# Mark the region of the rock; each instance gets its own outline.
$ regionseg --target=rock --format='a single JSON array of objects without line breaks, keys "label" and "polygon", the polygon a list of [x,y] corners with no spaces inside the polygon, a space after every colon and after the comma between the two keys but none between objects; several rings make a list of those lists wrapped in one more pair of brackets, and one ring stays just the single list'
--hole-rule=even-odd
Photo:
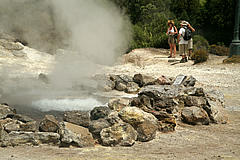
[{"label": "rock", "polygon": [[91,134],[87,128],[73,124],[66,122],[61,122],[60,125],[61,126],[59,132],[59,133],[61,137],[61,142],[60,146],[65,147],[73,146],[78,147],[94,147],[94,142],[95,142]]},{"label": "rock", "polygon": [[114,99],[110,99],[108,103],[108,107],[113,110],[118,111],[119,111],[123,108],[127,106],[129,106],[130,100],[129,99],[119,98],[112,98]]},{"label": "rock", "polygon": [[119,113],[119,117],[125,122],[131,124],[134,128],[134,129],[138,131],[138,140],[141,141],[149,141],[153,139],[156,135],[156,132],[158,128],[157,125],[157,120],[152,114],[145,112],[142,110],[136,107],[124,107]]},{"label": "rock", "polygon": [[115,84],[115,89],[119,91],[125,91],[127,87],[127,83],[123,81],[116,81]]},{"label": "rock", "polygon": [[138,94],[139,95],[145,94],[146,95],[151,98],[158,99],[163,96],[172,97],[174,98],[175,97],[179,96],[180,92],[182,89],[182,88],[176,85],[147,85],[149,86],[144,86]]},{"label": "rock", "polygon": [[193,107],[185,107],[182,111],[182,113],[183,121],[187,123],[195,125],[198,124],[202,124],[206,125],[210,123],[210,120],[207,113],[204,109],[201,108],[196,106],[191,106]]},{"label": "rock", "polygon": [[177,124],[176,119],[173,115],[168,113],[165,111],[152,111],[149,113],[151,113],[159,120],[158,123],[158,130],[162,132],[165,132],[174,131]]},{"label": "rock", "polygon": [[193,87],[192,88],[188,88],[186,89],[186,93],[190,96],[200,96],[205,97],[205,94],[203,88],[199,88]]},{"label": "rock", "polygon": [[92,134],[94,138],[95,139],[101,140],[100,139],[100,133],[102,130],[102,129],[110,127],[112,125],[106,120],[101,118],[101,119],[91,121],[88,128],[89,130]]},{"label": "rock", "polygon": [[68,122],[78,125],[85,127],[89,127],[88,126],[90,122],[90,117],[89,112],[85,111],[68,111],[64,112],[63,116],[63,120],[67,122]]},{"label": "rock", "polygon": [[50,115],[46,115],[42,121],[41,121],[39,126],[39,130],[45,132],[57,132],[57,131],[60,127],[57,120],[56,120],[54,116]]},{"label": "rock", "polygon": [[7,140],[5,140],[1,142],[0,143],[1,146],[10,146],[27,145],[35,145],[44,144],[59,145],[60,141],[60,135],[56,133],[46,132],[26,132],[20,131],[22,132],[13,131],[9,133],[8,136]]},{"label": "rock", "polygon": [[90,115],[91,115],[90,119],[92,120],[96,120],[100,118],[105,118],[111,111],[112,110],[108,107],[104,106],[99,106],[101,107],[95,107],[92,111],[91,109]]},{"label": "rock", "polygon": [[30,122],[24,123],[20,125],[20,131],[26,131],[33,132],[37,132],[39,128],[39,126],[36,121],[34,121]]},{"label": "rock", "polygon": [[6,118],[9,118],[14,119],[20,121],[24,123],[31,122],[35,121],[27,116],[19,114],[8,114]]},{"label": "rock", "polygon": [[118,123],[112,126],[113,127],[105,128],[103,129],[100,134],[101,135],[102,143],[103,145],[110,146],[114,146],[118,145],[123,146],[132,146],[135,142],[137,138],[138,133],[137,132],[130,124],[122,122],[123,123]]},{"label": "rock", "polygon": [[7,132],[5,131],[2,123],[0,123],[0,145],[1,147],[5,147],[8,146],[7,142],[9,142],[9,136]]},{"label": "rock", "polygon": [[164,133],[171,132],[175,131],[176,124],[170,123],[165,123],[161,121],[158,121],[158,129],[159,131]]},{"label": "rock", "polygon": [[145,75],[139,74],[135,74],[133,78],[133,81],[138,84],[139,84],[140,88],[141,87],[148,85],[152,85],[156,84],[156,80],[152,77]]},{"label": "rock", "polygon": [[187,76],[182,83],[185,87],[187,87],[194,86],[196,82],[196,79],[192,76]]},{"label": "rock", "polygon": [[13,108],[9,106],[8,105],[3,103],[4,104],[0,104],[0,117],[1,115],[12,114],[16,114],[16,110]]},{"label": "rock", "polygon": [[128,82],[126,86],[125,91],[127,93],[137,93],[139,90],[140,89],[138,84],[134,82]]},{"label": "rock", "polygon": [[222,106],[224,107],[225,102],[224,95],[220,90],[214,89],[215,90],[207,91],[205,93],[206,97],[213,101],[217,101],[221,102]]},{"label": "rock", "polygon": [[8,122],[4,125],[4,129],[8,132],[15,131],[20,131],[20,127],[21,123],[17,123],[20,121],[14,120],[10,121],[12,122]]},{"label": "rock", "polygon": [[208,105],[203,108],[207,111],[207,112],[211,120],[211,122],[218,124],[223,124],[227,123],[228,119],[228,115],[225,109],[222,104],[219,100],[214,101],[209,98],[207,98],[207,101]]},{"label": "rock", "polygon": [[109,116],[105,117],[105,121],[106,120],[112,125],[123,122],[118,115],[118,112],[116,111],[112,111],[107,115]]},{"label": "rock", "polygon": [[6,39],[0,39],[0,45],[4,47],[5,49],[10,50],[22,50],[24,47],[21,43],[17,42],[17,43],[5,40]]},{"label": "rock", "polygon": [[185,100],[185,104],[188,106],[198,106],[199,107],[207,105],[206,104],[206,99],[204,97],[192,96],[187,96]]},{"label": "rock", "polygon": [[170,85],[172,82],[170,79],[162,75],[162,76],[158,78],[157,77],[156,84],[163,85]]}]

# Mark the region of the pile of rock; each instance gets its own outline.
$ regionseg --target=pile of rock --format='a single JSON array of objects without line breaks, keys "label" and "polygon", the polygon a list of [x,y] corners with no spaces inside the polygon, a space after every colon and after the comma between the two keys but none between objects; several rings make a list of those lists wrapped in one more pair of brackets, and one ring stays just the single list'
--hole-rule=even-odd
[{"label": "pile of rock", "polygon": [[122,76],[110,75],[105,84],[111,84],[107,82],[112,81],[114,88],[123,91],[129,91],[128,85],[133,83],[138,87],[134,92],[138,92],[138,96],[133,98],[114,98],[109,100],[108,106],[99,106],[90,111],[68,111],[63,113],[63,122],[58,123],[52,115],[46,115],[44,119],[39,124],[35,121],[25,116],[17,114],[14,109],[5,104],[0,105],[0,146],[12,146],[26,144],[38,145],[44,143],[63,146],[92,147],[96,142],[108,146],[131,146],[137,141],[147,142],[155,138],[157,131],[165,132],[174,131],[177,124],[182,122],[194,125],[201,124],[206,125],[210,123],[227,123],[227,115],[224,106],[224,95],[218,90],[206,91],[202,88],[194,87],[196,79],[191,76],[181,76],[174,79],[163,77],[156,79],[139,74],[133,77],[121,75]]},{"label": "pile of rock", "polygon": [[6,104],[0,104],[0,147],[23,145],[35,145],[46,144],[62,146],[69,146],[86,147],[90,147],[94,146],[94,142],[95,142],[87,128],[72,124],[73,123],[61,122],[59,123],[54,116],[50,115],[46,115],[43,120],[39,123],[28,117],[20,114],[16,114],[16,110]]}]

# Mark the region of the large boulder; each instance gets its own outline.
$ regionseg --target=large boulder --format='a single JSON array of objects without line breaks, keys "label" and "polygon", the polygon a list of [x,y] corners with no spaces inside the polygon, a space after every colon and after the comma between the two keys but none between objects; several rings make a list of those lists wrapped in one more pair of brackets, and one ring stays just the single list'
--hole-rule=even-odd
[{"label": "large boulder", "polygon": [[103,129],[100,134],[101,135],[102,143],[103,145],[110,146],[114,146],[118,145],[123,146],[132,146],[135,142],[137,138],[138,133],[137,132],[130,124],[122,122],[123,123],[118,123],[114,125],[111,127]]},{"label": "large boulder", "polygon": [[68,147],[70,146],[81,147],[94,147],[94,142],[95,142],[91,134],[87,128],[70,123],[66,122],[61,122],[60,125],[59,133],[61,137],[61,142],[60,146]]},{"label": "large boulder", "polygon": [[57,132],[60,127],[58,123],[58,122],[53,115],[46,115],[42,121],[41,121],[39,126],[39,130],[45,132]]},{"label": "large boulder", "polygon": [[63,116],[63,120],[67,122],[68,122],[78,125],[85,127],[89,127],[88,126],[90,122],[90,117],[89,112],[85,111],[68,111],[64,112]]},{"label": "large boulder", "polygon": [[158,129],[158,122],[157,118],[152,115],[152,114],[145,112],[142,110],[136,107],[125,107],[119,112],[119,116],[123,121],[128,123],[131,124],[138,133],[138,140],[141,141],[149,141],[155,138],[157,129]]},{"label": "large boulder", "polygon": [[206,125],[210,123],[210,119],[207,113],[204,109],[201,108],[196,106],[191,106],[193,107],[185,107],[182,111],[182,113],[183,121],[187,123],[195,125],[198,124],[202,124]]}]

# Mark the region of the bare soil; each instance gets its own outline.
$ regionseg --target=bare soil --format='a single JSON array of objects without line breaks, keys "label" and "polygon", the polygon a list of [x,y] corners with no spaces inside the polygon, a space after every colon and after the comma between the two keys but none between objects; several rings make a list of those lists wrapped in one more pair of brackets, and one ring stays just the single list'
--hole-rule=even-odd
[{"label": "bare soil", "polygon": [[[162,159],[191,160],[203,160],[207,159],[212,160],[236,160],[240,159],[240,73],[240,64],[222,64],[222,60],[226,58],[213,55],[210,55],[209,60],[203,64],[193,65],[192,61],[183,64],[179,63],[175,64],[168,62],[168,53],[157,49],[141,49],[141,50],[132,51],[139,56],[137,61],[129,63],[123,60],[124,62],[111,67],[104,67],[103,69],[104,73],[115,73],[133,75],[137,73],[141,73],[150,75],[156,77],[163,75],[167,76],[174,77],[180,74],[189,75],[193,75],[197,80],[196,86],[206,89],[220,89],[224,93],[229,120],[227,124],[221,124],[199,125],[194,126],[181,123],[177,126],[175,132],[167,133],[158,133],[156,139],[149,142],[138,142],[130,147],[105,147],[98,144],[92,148],[60,148],[56,146],[40,145],[42,146],[18,146],[14,147],[0,148],[0,159],[16,160],[37,159],[41,160],[45,159],[58,160],[66,159],[70,160],[81,159],[111,159],[118,160],[122,159],[137,160],[155,159],[158,160]],[[180,60],[179,54],[176,59]]]}]

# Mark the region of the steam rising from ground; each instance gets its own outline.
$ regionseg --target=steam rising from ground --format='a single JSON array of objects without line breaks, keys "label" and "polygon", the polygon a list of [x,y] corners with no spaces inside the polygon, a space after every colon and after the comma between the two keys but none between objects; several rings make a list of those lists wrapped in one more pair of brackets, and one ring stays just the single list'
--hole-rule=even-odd
[{"label": "steam rising from ground", "polygon": [[111,64],[116,61],[116,58],[125,53],[128,48],[131,37],[130,23],[117,7],[105,0],[72,0],[68,1],[64,0],[52,0],[53,4],[56,8],[56,13],[62,17],[66,21],[67,25],[71,32],[72,37],[71,42],[72,47],[90,59],[96,62],[104,64]]},{"label": "steam rising from ground", "polygon": [[[0,20],[1,18],[0,28],[5,32],[17,38],[22,42],[26,42],[29,46],[52,54],[56,54],[56,64],[51,72],[50,79],[56,90],[69,90],[76,83],[84,84],[89,82],[88,77],[94,74],[100,66],[98,65],[109,65],[115,63],[118,57],[124,54],[128,50],[131,39],[131,25],[127,17],[122,13],[120,9],[107,0],[20,0],[1,0],[0,5]],[[27,88],[28,90],[31,83],[26,83]],[[24,77],[24,75],[18,75],[17,77]],[[25,85],[21,85],[22,89]],[[48,89],[46,92],[50,92]]]}]

